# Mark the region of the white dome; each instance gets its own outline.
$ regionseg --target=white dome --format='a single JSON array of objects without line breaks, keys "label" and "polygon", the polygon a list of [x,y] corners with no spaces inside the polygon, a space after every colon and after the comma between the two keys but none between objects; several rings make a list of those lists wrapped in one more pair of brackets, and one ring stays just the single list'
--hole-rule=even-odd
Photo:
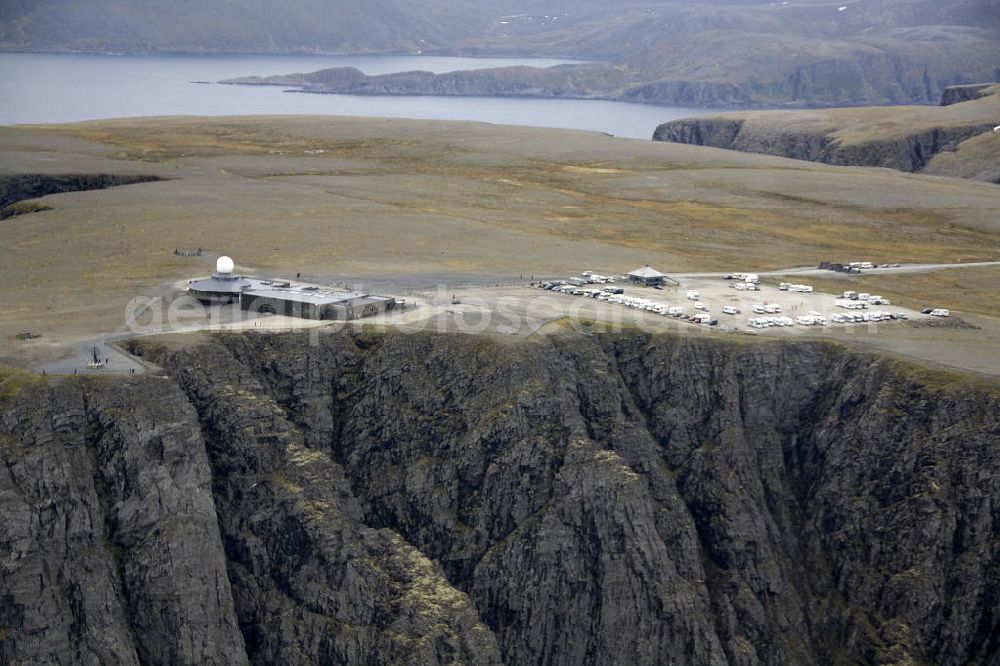
[{"label": "white dome", "polygon": [[217,273],[224,274],[229,274],[233,273],[235,266],[233,259],[227,256],[222,256],[218,258],[216,266]]}]

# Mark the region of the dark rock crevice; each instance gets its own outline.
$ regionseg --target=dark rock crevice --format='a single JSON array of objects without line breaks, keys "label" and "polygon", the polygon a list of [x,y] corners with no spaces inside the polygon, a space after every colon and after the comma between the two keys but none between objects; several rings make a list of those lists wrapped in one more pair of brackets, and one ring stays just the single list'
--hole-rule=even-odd
[{"label": "dark rock crevice", "polygon": [[0,220],[25,212],[16,205],[20,202],[59,193],[96,190],[119,186],[160,181],[165,180],[159,176],[147,175],[77,174],[19,174],[0,176]]},{"label": "dark rock crevice", "polygon": [[[136,657],[143,663],[143,654],[146,650],[132,620],[133,600],[130,594],[124,562],[125,552],[112,519],[112,507],[114,500],[110,495],[105,476],[102,472],[102,463],[98,449],[98,445],[104,433],[99,417],[99,412],[91,408],[86,391],[80,390],[83,413],[88,417],[84,435],[84,450],[88,457],[93,476],[91,480],[99,508],[99,515],[104,517],[100,524],[100,541],[105,544],[116,576],[111,582],[116,597],[122,600],[123,607],[129,611],[124,617],[126,621],[123,631],[127,632],[130,642],[136,646]],[[74,618],[73,633],[79,636],[83,632],[88,630],[83,601],[83,592],[80,584],[73,584],[68,595]]]},{"label": "dark rock crevice", "polygon": [[[209,446],[236,605],[251,661],[293,663],[303,660],[325,663],[400,663],[405,654],[416,663],[438,663],[450,656],[469,663],[497,663],[495,638],[480,624],[466,597],[450,587],[436,566],[392,531],[368,527],[341,468],[326,450],[307,446],[308,437],[288,419],[288,411],[269,394],[267,386],[285,386],[277,370],[270,384],[261,383],[239,359],[240,346],[216,349],[208,358],[182,356],[164,361],[181,374],[180,380],[198,410]],[[311,347],[285,349],[297,355],[295,362],[275,364],[297,375],[315,368]],[[333,384],[315,376],[304,383],[320,394]],[[329,419],[321,418],[320,431],[329,435]]]},{"label": "dark rock crevice", "polygon": [[857,145],[844,145],[832,135],[821,132],[808,132],[784,131],[767,134],[763,132],[744,132],[744,121],[709,117],[673,121],[659,126],[653,136],[654,140],[665,141],[765,154],[843,166],[870,166],[891,168],[908,172],[917,172],[923,169],[934,156],[943,151],[953,151],[964,141],[993,129],[991,124],[952,128],[940,128],[892,139],[876,140]]},{"label": "dark rock crevice", "polygon": [[[993,83],[983,83],[981,84],[957,85],[951,86],[944,90],[940,102],[942,106],[947,106],[980,98],[986,89],[997,84]],[[996,80],[1000,80],[1000,76],[998,76]],[[996,73],[1000,75],[1000,70]]]},{"label": "dark rock crevice", "polygon": [[235,623],[211,496],[205,479],[204,448],[193,413],[185,397],[172,386],[155,386],[163,381],[80,382],[56,379],[42,391],[19,395],[3,413],[3,430],[21,444],[5,451],[7,473],[1,484],[5,511],[9,552],[12,556],[0,574],[12,608],[19,609],[21,627],[47,627],[42,633],[30,632],[10,647],[11,663],[50,661],[54,663],[239,663],[243,643]]},{"label": "dark rock crevice", "polygon": [[838,165],[853,166],[869,166],[886,167],[909,172],[919,172],[928,164],[935,155],[945,151],[954,151],[963,141],[992,130],[993,125],[989,122],[980,125],[956,128],[940,128],[913,134],[898,139],[878,141],[859,146],[842,146],[835,142],[827,144],[817,161]]},{"label": "dark rock crevice", "polygon": [[[963,143],[989,136],[997,122],[990,118],[989,101],[971,102],[986,96],[993,83],[974,86],[957,86],[946,90],[941,103],[944,107],[964,101],[981,105],[963,114],[949,115],[950,111],[930,109],[921,117],[914,116],[915,126],[900,125],[908,117],[905,110],[901,111],[902,120],[895,119],[888,108],[866,120],[864,112],[845,109],[834,110],[830,115],[823,112],[803,112],[796,114],[776,112],[738,117],[731,115],[686,118],[662,124],[655,129],[652,139],[657,140],[771,155],[843,166],[885,167],[907,172],[936,171],[936,155],[946,160],[953,153],[966,147]],[[984,152],[981,166],[972,165],[966,175],[991,182],[995,179],[995,169],[988,168],[995,162]]]}]

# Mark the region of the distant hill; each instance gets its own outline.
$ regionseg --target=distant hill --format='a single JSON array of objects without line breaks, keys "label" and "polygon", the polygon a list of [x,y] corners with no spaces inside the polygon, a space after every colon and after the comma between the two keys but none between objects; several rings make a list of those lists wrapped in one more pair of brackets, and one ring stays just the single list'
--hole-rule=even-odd
[{"label": "distant hill", "polygon": [[758,111],[677,120],[658,126],[653,139],[767,154],[841,165],[879,166],[926,174],[966,177],[1000,184],[1000,131],[993,131],[1000,119],[1000,84],[963,86],[946,90],[939,107],[877,107],[796,111]]},{"label": "distant hill", "polygon": [[592,0],[554,0],[541,10],[525,0],[376,0],[359,4],[345,0],[204,0],[197,2],[151,0],[9,0],[0,5],[0,49],[139,53],[300,52],[402,53],[573,57],[602,62],[567,74],[567,70],[526,72],[524,81],[509,81],[512,72],[483,71],[463,77],[459,87],[442,80],[426,80],[416,93],[432,93],[440,87],[453,87],[457,94],[508,94],[493,89],[501,81],[517,95],[609,98],[661,104],[744,107],[749,106],[934,103],[947,86],[1000,78],[1000,15],[993,0],[626,0],[614,3]]},{"label": "distant hill", "polygon": [[327,51],[350,52],[416,51],[425,48],[451,47],[456,37],[485,28],[475,13],[455,6],[461,3],[431,0],[367,0],[361,3],[348,0],[200,0],[195,2],[178,0],[7,0],[0,4],[0,44],[4,49],[140,53],[184,52],[189,53],[274,53]]}]

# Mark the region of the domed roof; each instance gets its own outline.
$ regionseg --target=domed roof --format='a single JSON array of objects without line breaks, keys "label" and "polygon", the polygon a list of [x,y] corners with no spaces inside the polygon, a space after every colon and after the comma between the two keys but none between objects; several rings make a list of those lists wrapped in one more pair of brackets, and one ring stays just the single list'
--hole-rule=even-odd
[{"label": "domed roof", "polygon": [[216,268],[216,272],[219,274],[232,274],[235,268],[235,264],[232,258],[228,256],[222,256],[217,259]]}]

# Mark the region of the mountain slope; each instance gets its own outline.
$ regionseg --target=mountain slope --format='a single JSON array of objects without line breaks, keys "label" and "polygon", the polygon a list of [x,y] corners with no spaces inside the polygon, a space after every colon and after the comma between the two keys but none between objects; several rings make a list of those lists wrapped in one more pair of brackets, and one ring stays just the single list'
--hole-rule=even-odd
[{"label": "mountain slope", "polygon": [[249,662],[651,664],[906,663],[985,664],[1000,650],[1000,533],[992,514],[1000,496],[1000,427],[996,388],[819,343],[751,343],[637,334],[586,336],[559,334],[531,341],[354,330],[334,335],[223,335],[186,348],[146,342],[135,349],[164,366],[168,376],[90,381],[36,379],[13,389],[4,383],[1,492],[6,560],[0,576],[7,594],[0,651],[8,661],[36,661],[69,643],[86,659],[187,663],[212,661],[212,649]]},{"label": "mountain slope", "polygon": [[47,0],[36,3],[5,3],[0,16],[0,44],[15,49],[117,52],[258,52],[271,53],[327,51],[405,51],[447,46],[458,35],[466,34],[480,23],[474,14],[451,3],[430,0],[407,2],[396,0],[376,0],[360,4],[341,0],[297,0],[293,4],[259,0],[212,0],[208,2],[89,0],[83,1]]},{"label": "mountain slope", "polygon": [[[581,70],[588,83],[566,87],[559,72],[542,70],[525,79],[518,94],[615,98],[661,104],[743,106],[929,103],[950,85],[995,79],[1000,66],[1000,17],[988,0],[876,0],[801,0],[795,3],[662,1],[610,3],[560,1],[547,6],[543,12],[527,2],[478,2],[474,0],[386,0],[358,5],[338,0],[298,0],[291,2],[216,0],[200,3],[138,2],[134,0],[47,0],[41,3],[9,2],[0,9],[0,48],[11,50],[149,52],[371,52],[580,57],[615,65]],[[465,94],[509,94],[490,88],[505,77],[502,73],[484,71],[470,74]],[[414,94],[436,94],[443,84],[429,81]]]}]

